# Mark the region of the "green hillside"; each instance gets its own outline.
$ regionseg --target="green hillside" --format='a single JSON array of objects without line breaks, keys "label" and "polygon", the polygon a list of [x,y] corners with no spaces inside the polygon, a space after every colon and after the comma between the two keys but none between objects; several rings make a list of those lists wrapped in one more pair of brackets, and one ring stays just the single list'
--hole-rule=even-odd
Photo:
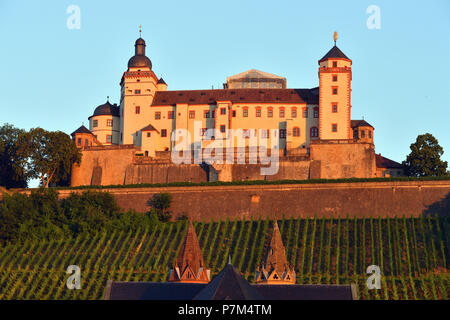
[{"label": "green hillside", "polygon": [[[357,283],[359,299],[448,299],[449,222],[447,217],[435,218],[366,219],[285,219],[278,222],[286,250],[288,260],[295,267],[298,284]],[[161,224],[151,229],[134,232],[99,233],[95,236],[80,236],[74,239],[62,241],[27,242],[21,245],[11,244],[0,248],[0,299],[103,299],[106,280],[135,281],[165,281],[183,238],[186,227],[185,221]],[[262,219],[255,221],[228,221],[204,223],[194,223],[207,265],[211,268],[214,276],[224,266],[230,254],[234,265],[248,280],[253,281],[258,266],[262,260],[264,249],[269,240],[273,224],[271,220]],[[382,288],[378,290],[368,290],[365,284],[368,277],[364,270],[371,264],[379,265],[382,272]],[[81,290],[67,290],[65,283],[68,276],[65,271],[69,265],[78,265],[81,269]]]}]

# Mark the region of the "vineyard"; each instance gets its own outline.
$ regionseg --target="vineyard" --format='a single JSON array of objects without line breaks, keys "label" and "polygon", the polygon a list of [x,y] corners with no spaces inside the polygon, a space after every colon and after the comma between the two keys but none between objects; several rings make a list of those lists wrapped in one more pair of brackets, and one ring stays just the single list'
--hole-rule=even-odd
[{"label": "vineyard", "polygon": [[[383,218],[347,219],[319,218],[314,219],[292,218],[278,221],[288,260],[295,268],[298,284],[344,284],[352,282],[357,283],[359,299],[448,299],[449,222],[447,217],[427,217],[423,218]],[[160,224],[150,229],[133,232],[100,233],[93,237],[82,236],[67,241],[27,242],[20,245],[10,244],[0,248],[0,299],[103,299],[106,280],[131,281],[165,281],[181,244],[187,224],[183,221]],[[234,266],[250,281],[254,280],[256,270],[263,258],[264,250],[268,244],[274,221],[262,218],[257,220],[243,220],[194,223],[206,263],[214,276],[224,267],[230,254]],[[66,268],[70,265],[78,265],[81,269],[81,290],[69,290],[66,286]],[[380,290],[369,290],[366,285],[367,278],[366,269],[369,265],[379,265],[382,274]]]}]

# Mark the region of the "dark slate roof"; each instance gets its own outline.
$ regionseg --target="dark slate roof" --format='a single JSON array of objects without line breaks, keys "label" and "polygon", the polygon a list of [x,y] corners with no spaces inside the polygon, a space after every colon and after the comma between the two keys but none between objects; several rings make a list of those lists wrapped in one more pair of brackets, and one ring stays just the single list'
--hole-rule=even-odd
[{"label": "dark slate roof", "polygon": [[[105,296],[105,300],[182,300],[223,299],[228,297],[232,300],[242,300],[242,291],[236,284],[234,280],[226,284],[227,290],[237,290],[230,295],[220,290],[213,290],[218,286],[210,287],[214,281],[208,284],[171,282],[124,282],[108,281]],[[249,284],[250,289],[246,286],[247,295],[254,299],[255,290],[259,297],[258,299],[271,300],[349,300],[356,299],[356,287],[354,284],[348,285],[278,285],[256,284]]]},{"label": "dark slate roof", "polygon": [[140,130],[142,131],[155,131],[160,132],[152,125],[150,124],[145,127]]},{"label": "dark slate roof", "polygon": [[252,286],[257,289],[266,300],[349,300],[356,299],[356,295],[355,288],[352,289],[352,285],[278,285],[256,284]]},{"label": "dark slate roof", "polygon": [[318,61],[320,62],[332,58],[341,58],[345,59],[350,60],[336,45],[334,46],[333,46],[323,58]]},{"label": "dark slate roof", "polygon": [[78,133],[83,133],[92,134],[92,132],[83,125],[81,126],[76,130],[72,133],[71,132],[71,136],[73,136]]},{"label": "dark slate roof", "polygon": [[373,128],[373,126],[369,124],[369,123],[364,120],[351,120],[351,127],[353,128],[365,126],[368,126]]},{"label": "dark slate roof", "polygon": [[202,290],[207,284],[188,283],[170,282],[124,282],[108,281],[105,295],[105,299],[110,300],[190,300]]},{"label": "dark slate roof", "polygon": [[399,163],[384,157],[380,154],[376,154],[376,166],[379,168],[392,168],[401,169],[404,167]]},{"label": "dark slate roof", "polygon": [[162,77],[158,80],[158,82],[156,83],[161,84],[166,84],[166,82],[164,81]]},{"label": "dark slate roof", "polygon": [[235,269],[232,264],[228,263],[222,271],[194,297],[194,300],[264,300],[263,296]]},{"label": "dark slate roof", "polygon": [[120,116],[120,112],[119,108],[116,104],[112,105],[108,100],[106,103],[98,106],[95,110],[93,114],[90,118],[93,116],[104,115],[110,115],[119,117]]},{"label": "dark slate roof", "polygon": [[293,103],[319,104],[319,98],[318,91],[316,88],[310,89],[256,89],[226,89],[204,90],[191,90],[169,91],[156,91],[152,105],[174,105],[178,103],[195,104],[213,104],[217,101],[230,101],[233,103]]}]

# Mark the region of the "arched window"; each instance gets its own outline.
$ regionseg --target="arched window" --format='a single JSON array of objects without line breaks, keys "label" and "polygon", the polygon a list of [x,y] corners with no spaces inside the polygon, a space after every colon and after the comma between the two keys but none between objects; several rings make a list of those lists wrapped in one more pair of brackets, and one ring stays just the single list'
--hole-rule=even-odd
[{"label": "arched window", "polygon": [[293,136],[295,137],[299,137],[300,135],[300,129],[298,127],[294,127],[293,130]]},{"label": "arched window", "polygon": [[310,131],[311,137],[318,137],[318,128],[316,127],[311,127]]},{"label": "arched window", "polygon": [[284,107],[280,107],[279,112],[279,116],[280,118],[284,118],[285,116],[285,109]]}]

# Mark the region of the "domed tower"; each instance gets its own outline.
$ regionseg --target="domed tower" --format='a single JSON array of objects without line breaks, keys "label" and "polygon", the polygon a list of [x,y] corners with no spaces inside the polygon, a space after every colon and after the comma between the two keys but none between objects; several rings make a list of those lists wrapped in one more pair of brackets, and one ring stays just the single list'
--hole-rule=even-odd
[{"label": "domed tower", "polygon": [[136,144],[137,136],[137,132],[148,124],[150,117],[150,107],[152,103],[154,95],[157,90],[158,84],[158,79],[152,70],[152,65],[151,61],[146,55],[146,43],[140,36],[135,43],[135,55],[128,60],[128,69],[124,73],[120,83],[121,87],[120,118],[120,144]]},{"label": "domed tower", "polygon": [[337,34],[335,31],[334,36],[335,44],[322,59],[318,60],[319,66],[319,138],[323,140],[330,139],[352,139],[353,134],[351,127],[351,87],[352,73],[351,69],[352,61],[336,46]]},{"label": "domed tower", "polygon": [[105,145],[119,144],[120,134],[120,115],[119,108],[116,104],[112,104],[108,101],[103,104],[98,106],[94,111],[93,115],[89,117],[89,124],[90,130],[99,142]]}]

